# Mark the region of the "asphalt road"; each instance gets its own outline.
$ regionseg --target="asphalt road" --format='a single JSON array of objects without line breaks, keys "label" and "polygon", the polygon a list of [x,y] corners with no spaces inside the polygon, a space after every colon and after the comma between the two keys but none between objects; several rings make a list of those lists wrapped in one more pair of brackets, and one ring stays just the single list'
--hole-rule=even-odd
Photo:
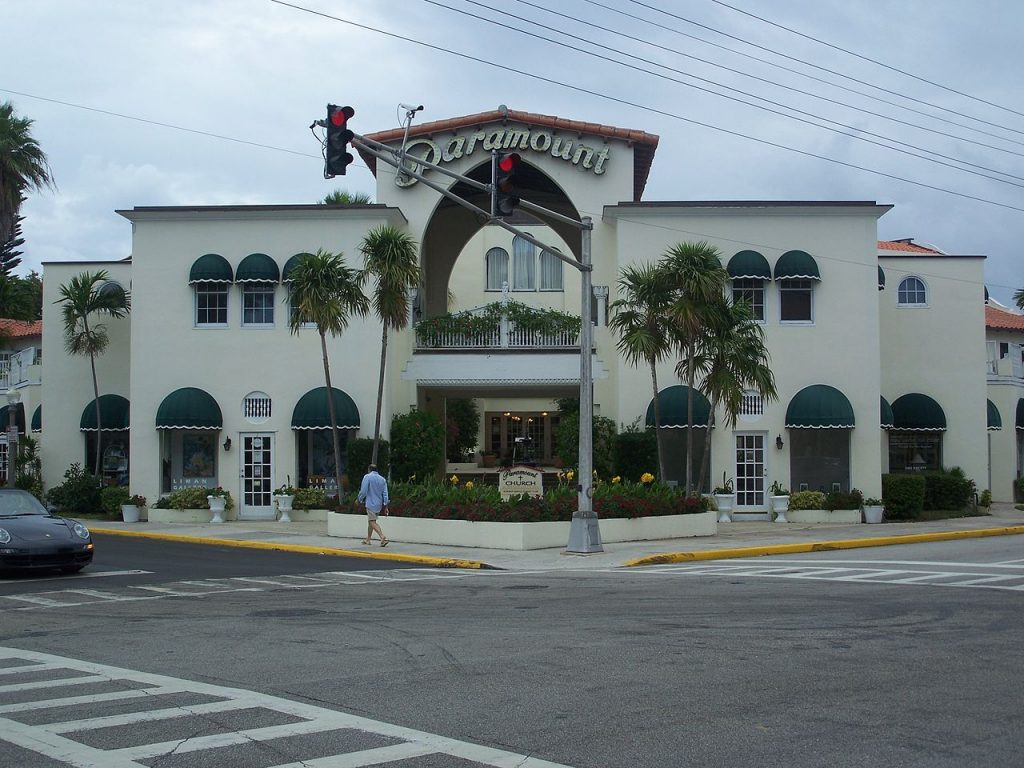
[{"label": "asphalt road", "polygon": [[[13,664],[42,663],[24,655],[36,652],[60,657],[54,670],[14,675],[0,658],[0,737],[18,744],[5,753],[21,768],[65,765],[24,746],[52,742],[55,730],[73,737],[67,750],[105,750],[126,760],[166,741],[176,753],[150,765],[258,768],[345,753],[365,756],[338,765],[369,765],[386,751],[401,766],[531,765],[524,756],[579,768],[688,765],[773,768],[893,766],[940,768],[1019,765],[1024,738],[1018,726],[1024,696],[1019,661],[1024,625],[1024,543],[1019,537],[609,571],[526,573],[398,568],[388,564],[205,546],[161,560],[134,542],[110,546],[89,572],[147,570],[153,573],[68,579],[0,581],[0,645]],[[16,714],[19,705],[105,688],[81,681],[44,688],[9,687],[14,680],[72,677],[83,661],[116,667],[123,687],[144,686],[139,674],[164,676],[193,695],[216,696],[224,687],[249,693],[189,718],[140,723],[122,712],[127,703],[94,701]],[[307,707],[288,728],[328,728],[313,734],[273,730],[271,713],[288,708],[282,701]],[[245,731],[244,744],[209,747],[182,738],[208,738],[212,728],[222,740]],[[439,752],[411,755],[432,738]],[[117,721],[76,722],[100,715],[122,717]],[[340,716],[367,718],[354,727]]]}]

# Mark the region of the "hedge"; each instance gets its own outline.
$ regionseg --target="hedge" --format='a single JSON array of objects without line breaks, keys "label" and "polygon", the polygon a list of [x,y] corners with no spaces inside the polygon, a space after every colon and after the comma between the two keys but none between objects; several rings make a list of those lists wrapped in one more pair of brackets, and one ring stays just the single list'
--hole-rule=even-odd
[{"label": "hedge", "polygon": [[918,516],[924,509],[926,482],[924,475],[916,474],[884,474],[882,478],[883,500],[885,508],[886,517],[891,520],[898,519],[912,519]]}]

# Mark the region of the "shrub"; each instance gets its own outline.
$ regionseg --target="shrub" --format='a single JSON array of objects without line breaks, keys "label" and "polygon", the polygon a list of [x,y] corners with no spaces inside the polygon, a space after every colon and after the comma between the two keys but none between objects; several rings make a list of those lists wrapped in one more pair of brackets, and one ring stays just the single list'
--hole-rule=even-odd
[{"label": "shrub", "polygon": [[638,482],[642,473],[652,471],[657,472],[658,468],[656,436],[653,431],[639,430],[634,425],[615,435],[612,440],[612,455],[615,474],[628,481]]},{"label": "shrub", "polygon": [[[159,500],[156,506],[157,508],[182,510],[187,509],[209,509],[209,503],[207,497],[212,492],[208,489],[203,487],[191,487],[174,491]],[[230,510],[235,506],[230,492],[222,490],[222,494],[226,501],[225,509]]]},{"label": "shrub", "polygon": [[860,509],[864,498],[859,490],[853,489],[849,492],[834,491],[827,494],[825,498],[825,509],[830,511]]},{"label": "shrub", "polygon": [[948,471],[923,473],[925,481],[925,487],[924,510],[959,510],[964,508],[973,500],[976,490],[974,481],[967,478],[960,467],[955,467]]},{"label": "shrub", "polygon": [[111,518],[115,518],[119,516],[121,511],[121,505],[129,503],[130,494],[127,488],[119,486],[104,487],[100,492],[101,506],[105,514]]},{"label": "shrub", "polygon": [[293,509],[327,509],[326,493],[323,489],[317,488],[298,488],[294,494]]},{"label": "shrub", "polygon": [[65,473],[63,483],[51,489],[46,495],[47,500],[63,512],[74,515],[86,514],[95,512],[101,508],[99,479],[94,476],[77,463],[73,463]]},{"label": "shrub", "polygon": [[[613,454],[616,431],[615,423],[611,418],[596,416],[592,419],[593,468],[601,478],[610,478],[613,474]],[[579,414],[577,410],[562,414],[556,435],[557,453],[569,467],[578,463],[579,451]],[[652,462],[644,471],[656,470],[656,462]]]},{"label": "shrub", "polygon": [[992,503],[992,495],[990,490],[988,488],[982,492],[979,503],[979,506],[984,507],[990,507]]},{"label": "shrub", "polygon": [[462,462],[472,455],[477,443],[480,420],[480,414],[478,406],[474,399],[466,398],[446,398],[446,452],[447,460],[453,462]]},{"label": "shrub", "polygon": [[438,471],[443,469],[444,459],[445,432],[443,424],[438,416],[430,412],[413,409],[408,413],[395,416],[391,428],[391,476],[402,481],[413,476],[421,479],[435,476]]},{"label": "shrub", "polygon": [[790,497],[790,501],[789,510],[825,509],[826,495],[820,491],[805,490],[792,493]]},{"label": "shrub", "polygon": [[[371,461],[373,444],[373,438],[358,438],[348,441],[346,473],[349,477],[350,483],[354,481],[357,486]],[[377,463],[380,475],[387,477],[390,470],[390,444],[387,440],[381,439],[378,448],[378,459]]]},{"label": "shrub", "polygon": [[916,474],[886,474],[882,476],[883,499],[888,519],[912,519],[920,514],[924,508],[925,490],[926,482],[924,476]]}]

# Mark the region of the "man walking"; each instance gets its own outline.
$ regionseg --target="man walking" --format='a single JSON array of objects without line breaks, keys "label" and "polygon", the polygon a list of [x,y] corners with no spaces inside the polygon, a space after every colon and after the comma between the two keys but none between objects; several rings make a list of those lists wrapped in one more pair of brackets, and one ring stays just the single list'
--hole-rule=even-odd
[{"label": "man walking", "polygon": [[378,515],[382,513],[387,515],[389,499],[387,481],[379,473],[376,465],[370,464],[367,471],[362,480],[357,502],[365,504],[368,521],[367,537],[363,541],[363,545],[370,545],[374,530],[378,535],[381,547],[385,547],[390,542],[383,533],[377,521]]}]

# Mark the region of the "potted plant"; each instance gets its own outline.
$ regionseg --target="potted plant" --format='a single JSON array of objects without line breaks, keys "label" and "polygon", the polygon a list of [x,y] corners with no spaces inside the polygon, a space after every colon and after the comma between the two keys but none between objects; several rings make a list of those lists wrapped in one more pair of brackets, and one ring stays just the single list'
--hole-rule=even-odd
[{"label": "potted plant", "polygon": [[789,501],[790,491],[783,487],[776,479],[773,483],[770,489],[771,499],[771,510],[775,517],[775,522],[783,523],[788,522],[785,515],[789,508]]},{"label": "potted plant", "polygon": [[722,483],[714,488],[712,492],[719,515],[718,523],[731,522],[731,514],[735,504],[735,496],[732,478],[726,478],[725,472],[723,472]]},{"label": "potted plant", "polygon": [[233,505],[230,494],[227,490],[220,486],[218,486],[208,491],[207,498],[212,514],[211,523],[224,523],[223,513],[226,509],[230,509]]},{"label": "potted plant", "polygon": [[291,522],[290,516],[293,506],[296,490],[291,484],[289,475],[285,484],[274,490],[273,494],[280,516],[279,518],[280,522]]},{"label": "potted plant", "polygon": [[883,500],[874,498],[865,498],[863,501],[863,508],[864,522],[870,524],[878,524],[883,521],[884,513]]},{"label": "potted plant", "polygon": [[141,517],[141,509],[147,506],[147,501],[146,497],[138,494],[134,494],[129,497],[126,502],[121,505],[122,518],[125,523],[132,523],[139,522]]}]

